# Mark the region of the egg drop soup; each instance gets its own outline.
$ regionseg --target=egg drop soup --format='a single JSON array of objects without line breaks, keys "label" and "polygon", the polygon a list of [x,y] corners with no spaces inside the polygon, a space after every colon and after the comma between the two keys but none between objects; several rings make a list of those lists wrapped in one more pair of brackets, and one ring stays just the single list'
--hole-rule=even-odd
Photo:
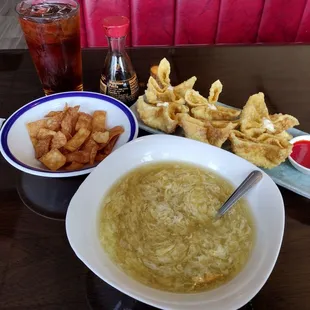
[{"label": "egg drop soup", "polygon": [[234,188],[227,180],[215,173],[198,166],[177,162],[162,162],[153,164],[145,164],[133,170],[116,182],[109,191],[102,202],[99,219],[99,232],[101,244],[113,262],[127,274],[136,280],[150,287],[170,292],[187,293],[200,292],[216,288],[230,280],[240,272],[247,262],[254,244],[255,234],[252,216],[245,200],[241,200],[226,214],[222,218],[215,220],[216,212],[232,193]]}]

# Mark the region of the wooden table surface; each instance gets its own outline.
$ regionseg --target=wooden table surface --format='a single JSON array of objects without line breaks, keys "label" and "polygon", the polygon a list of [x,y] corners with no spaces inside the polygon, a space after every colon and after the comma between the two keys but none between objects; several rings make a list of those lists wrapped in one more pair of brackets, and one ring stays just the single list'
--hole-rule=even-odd
[{"label": "wooden table surface", "polygon": [[[20,200],[16,190],[16,182],[19,172],[12,167],[0,156],[0,309],[7,310],[12,309],[42,309],[46,310],[63,309],[89,309],[85,284],[88,270],[75,256],[68,243],[65,233],[64,222],[49,220],[39,216],[26,208]],[[224,88],[220,101],[241,108],[251,94],[261,91],[265,93],[268,106],[271,112],[289,113],[297,117],[301,123],[299,129],[310,132],[310,46],[261,46],[249,47],[238,47],[144,48],[130,50],[129,53],[141,83],[146,83],[149,75],[149,67],[164,57],[168,58],[172,66],[172,84],[178,83],[194,75],[199,79],[195,87],[202,95],[207,95],[211,83],[218,78],[222,81]],[[268,281],[253,301],[254,309],[310,309],[310,200],[281,188],[285,204],[286,214],[285,233],[281,251],[275,267]],[[43,95],[42,90],[32,63],[28,51],[0,51],[0,117],[6,118],[18,108],[30,101]],[[104,61],[105,51],[98,49],[83,50],[84,90],[98,91],[100,71]]]}]

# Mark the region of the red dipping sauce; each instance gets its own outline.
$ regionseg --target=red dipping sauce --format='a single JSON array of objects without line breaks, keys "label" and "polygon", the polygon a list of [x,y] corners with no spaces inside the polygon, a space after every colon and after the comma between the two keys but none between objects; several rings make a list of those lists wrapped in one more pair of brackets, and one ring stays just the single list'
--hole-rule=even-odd
[{"label": "red dipping sauce", "polygon": [[293,144],[293,148],[292,152],[290,156],[299,164],[305,167],[310,169],[310,141],[305,140],[301,140],[294,143]]}]

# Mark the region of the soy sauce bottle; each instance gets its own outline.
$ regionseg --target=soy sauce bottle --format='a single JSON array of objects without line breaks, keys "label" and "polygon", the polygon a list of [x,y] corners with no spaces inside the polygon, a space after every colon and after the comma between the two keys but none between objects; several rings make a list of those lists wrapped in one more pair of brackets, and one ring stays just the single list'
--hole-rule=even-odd
[{"label": "soy sauce bottle", "polygon": [[103,25],[109,46],[103,69],[102,69],[100,81],[100,92],[118,99],[130,107],[137,99],[139,90],[138,80],[130,59],[125,50],[126,37],[129,26],[129,18],[122,16],[112,16],[104,19]]}]

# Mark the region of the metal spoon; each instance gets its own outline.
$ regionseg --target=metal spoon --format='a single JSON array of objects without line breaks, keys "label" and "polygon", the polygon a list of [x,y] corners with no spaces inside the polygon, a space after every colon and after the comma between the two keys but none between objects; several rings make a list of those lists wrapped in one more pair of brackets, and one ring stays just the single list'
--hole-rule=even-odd
[{"label": "metal spoon", "polygon": [[255,185],[262,179],[263,175],[260,171],[256,170],[253,170],[247,177],[233,193],[222,206],[217,212],[216,217],[216,219],[218,219],[224,215],[241,197],[245,194]]}]

